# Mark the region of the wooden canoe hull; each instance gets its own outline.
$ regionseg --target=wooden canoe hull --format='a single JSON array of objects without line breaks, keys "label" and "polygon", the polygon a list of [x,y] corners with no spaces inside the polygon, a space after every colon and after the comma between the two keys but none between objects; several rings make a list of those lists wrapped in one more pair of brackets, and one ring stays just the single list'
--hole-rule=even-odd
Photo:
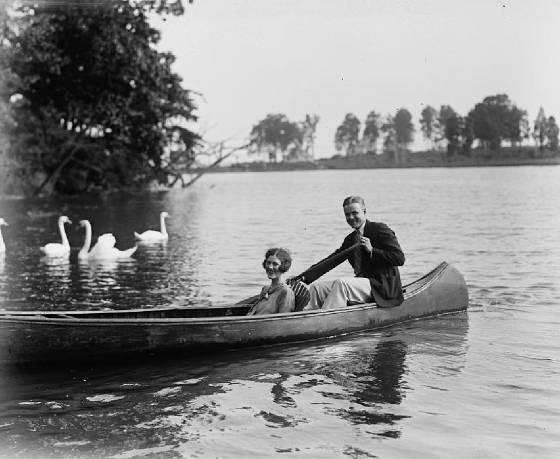
[{"label": "wooden canoe hull", "polygon": [[144,355],[161,353],[190,356],[193,349],[221,348],[293,342],[381,328],[415,319],[464,310],[468,307],[468,294],[466,284],[461,274],[453,266],[443,263],[430,273],[407,287],[404,304],[393,308],[379,308],[372,304],[358,305],[337,309],[254,316],[234,315],[210,317],[176,317],[179,310],[135,310],[134,314],[123,312],[67,312],[49,313],[38,311],[28,312],[0,311],[0,363],[43,363],[59,361],[89,361],[126,355]]}]

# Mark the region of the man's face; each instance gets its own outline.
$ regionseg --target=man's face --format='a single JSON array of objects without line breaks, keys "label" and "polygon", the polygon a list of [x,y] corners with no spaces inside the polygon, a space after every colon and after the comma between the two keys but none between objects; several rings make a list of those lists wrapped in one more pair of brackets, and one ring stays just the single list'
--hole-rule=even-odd
[{"label": "man's face", "polygon": [[352,203],[351,204],[344,206],[344,212],[347,223],[353,228],[357,229],[366,221],[365,210],[360,203]]}]

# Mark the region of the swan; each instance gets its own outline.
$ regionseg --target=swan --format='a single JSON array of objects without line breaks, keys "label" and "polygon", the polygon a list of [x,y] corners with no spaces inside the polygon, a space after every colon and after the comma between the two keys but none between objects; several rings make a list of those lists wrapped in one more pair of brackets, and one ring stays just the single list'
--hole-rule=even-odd
[{"label": "swan", "polygon": [[8,223],[3,219],[5,218],[0,217],[0,253],[1,253],[5,252],[6,248],[4,240],[2,235],[1,228],[2,225],[8,226]]},{"label": "swan", "polygon": [[94,247],[90,249],[92,233],[91,223],[87,220],[82,220],[78,223],[85,228],[85,238],[84,243],[78,254],[78,259],[83,260],[89,259],[104,260],[111,260],[131,257],[137,249],[136,245],[130,249],[124,250],[120,250],[114,247],[116,240],[112,233],[106,233],[99,236]]},{"label": "swan", "polygon": [[136,239],[141,241],[148,242],[164,241],[168,239],[168,234],[166,228],[165,222],[165,218],[169,217],[169,214],[166,212],[160,212],[160,227],[161,231],[149,230],[145,231],[142,233],[133,232]]},{"label": "swan", "polygon": [[49,243],[44,246],[40,247],[40,249],[46,256],[57,257],[65,256],[70,254],[70,246],[65,230],[64,224],[67,223],[71,224],[71,220],[66,216],[60,216],[58,219],[58,225],[62,241],[62,243]]}]

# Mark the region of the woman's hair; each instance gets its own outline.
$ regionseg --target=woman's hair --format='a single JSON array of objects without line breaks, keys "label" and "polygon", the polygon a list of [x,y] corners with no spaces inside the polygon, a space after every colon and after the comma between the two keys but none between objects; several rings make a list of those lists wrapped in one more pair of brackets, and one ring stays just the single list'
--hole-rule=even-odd
[{"label": "woman's hair", "polygon": [[281,264],[278,270],[283,273],[287,272],[291,266],[292,260],[291,256],[288,250],[283,248],[271,248],[266,251],[265,258],[262,265],[265,267],[265,263],[269,256],[276,256],[280,260]]}]

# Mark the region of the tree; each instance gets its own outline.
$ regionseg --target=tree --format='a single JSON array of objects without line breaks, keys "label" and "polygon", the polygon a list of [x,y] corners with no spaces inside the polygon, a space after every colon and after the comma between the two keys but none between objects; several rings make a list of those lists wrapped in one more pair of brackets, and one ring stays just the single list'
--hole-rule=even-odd
[{"label": "tree", "polygon": [[381,115],[372,110],[367,116],[364,124],[364,128],[362,136],[362,143],[367,153],[375,153],[377,149],[377,142],[380,136]]},{"label": "tree", "polygon": [[394,118],[395,136],[396,143],[400,150],[406,150],[407,146],[413,141],[414,126],[412,120],[412,116],[408,110],[404,108],[400,108],[397,112]]},{"label": "tree", "polygon": [[305,120],[301,123],[301,127],[303,139],[303,144],[302,149],[304,153],[307,158],[313,158],[315,153],[314,149],[314,145],[316,133],[316,129],[320,118],[318,115],[314,114],[312,115],[306,114]]},{"label": "tree", "polygon": [[[11,154],[44,178],[37,191],[44,189],[72,193],[93,189],[111,189],[126,186],[141,186],[153,181],[165,184],[183,172],[175,168],[179,159],[188,167],[192,164],[199,137],[187,127],[196,120],[195,107],[191,92],[181,87],[181,78],[171,70],[175,56],[155,50],[160,38],[160,33],[149,25],[148,16],[154,12],[180,14],[184,11],[180,1],[133,0],[98,3],[93,7],[89,1],[67,1],[24,3],[15,6],[15,13],[7,19],[1,44],[9,67],[15,75],[4,96],[9,98],[15,126],[10,133],[13,140]],[[174,160],[170,159],[169,150],[173,146],[175,151]]]},{"label": "tree", "polygon": [[383,139],[383,143],[384,151],[394,151],[396,148],[396,134],[395,130],[394,119],[391,115],[387,115],[380,129],[384,136]]},{"label": "tree", "polygon": [[337,151],[344,150],[347,156],[355,155],[356,151],[356,147],[359,141],[360,125],[361,124],[358,118],[353,113],[348,113],[342,123],[337,129],[335,136],[335,147]]},{"label": "tree", "polygon": [[550,116],[547,121],[546,131],[547,143],[548,148],[553,151],[558,151],[559,141],[559,128],[554,117]]},{"label": "tree", "polygon": [[486,148],[495,149],[499,148],[505,131],[503,124],[506,117],[507,108],[501,101],[491,100],[485,98],[482,103],[476,104],[471,114],[473,122],[473,130],[475,135]]},{"label": "tree", "polygon": [[516,146],[529,136],[529,126],[527,116],[527,112],[512,104],[509,108],[504,122],[505,131],[504,138],[510,141],[512,147]]},{"label": "tree", "polygon": [[544,110],[540,107],[537,117],[534,122],[533,135],[536,144],[541,151],[543,151],[547,136],[547,121]]},{"label": "tree", "polygon": [[472,146],[474,142],[474,131],[472,125],[472,116],[470,112],[466,117],[462,118],[460,124],[461,128],[460,137],[462,145],[461,146],[461,150],[464,155],[470,156],[472,150]]},{"label": "tree", "polygon": [[503,140],[509,140],[513,146],[521,142],[527,135],[527,115],[525,111],[518,108],[509,98],[506,94],[485,97],[482,102],[477,104],[471,113],[473,130],[475,137],[479,139],[484,146],[493,149],[499,149]]},{"label": "tree", "polygon": [[278,153],[281,153],[284,160],[289,155],[290,151],[301,149],[303,138],[303,133],[299,124],[291,121],[283,114],[268,114],[265,118],[257,123],[252,129],[250,135],[250,140],[252,147],[250,151],[254,153],[267,153],[270,162],[276,162]]},{"label": "tree", "polygon": [[438,121],[438,113],[436,109],[428,105],[422,110],[421,114],[420,123],[422,132],[424,136],[431,144],[433,149],[435,149],[436,142],[440,131],[440,127]]},{"label": "tree", "polygon": [[451,106],[447,105],[441,105],[439,115],[438,122],[442,129],[444,138],[447,140],[447,150],[448,156],[452,156],[457,153],[460,145],[462,130],[463,132],[463,120]]}]

